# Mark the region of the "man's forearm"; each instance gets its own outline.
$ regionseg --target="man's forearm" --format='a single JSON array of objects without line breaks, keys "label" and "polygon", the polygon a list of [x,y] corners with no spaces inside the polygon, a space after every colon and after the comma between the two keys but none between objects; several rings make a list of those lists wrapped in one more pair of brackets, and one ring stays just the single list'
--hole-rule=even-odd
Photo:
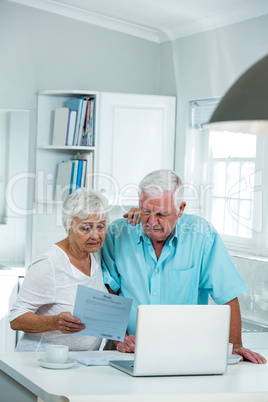
[{"label": "man's forearm", "polygon": [[225,304],[230,305],[231,309],[230,334],[229,341],[228,342],[233,343],[234,347],[239,347],[242,345],[241,330],[241,317],[239,303],[237,298],[236,298]]}]

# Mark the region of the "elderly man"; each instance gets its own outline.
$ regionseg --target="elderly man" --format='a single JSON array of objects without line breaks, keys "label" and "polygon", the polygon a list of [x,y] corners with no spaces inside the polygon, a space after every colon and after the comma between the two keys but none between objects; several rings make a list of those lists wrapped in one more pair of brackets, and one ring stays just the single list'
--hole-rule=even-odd
[{"label": "elderly man", "polygon": [[174,172],[166,170],[159,170],[151,173],[142,180],[139,187],[139,205],[141,222],[135,226],[129,225],[125,219],[116,220],[109,226],[102,250],[102,256],[104,275],[104,281],[115,292],[122,296],[133,298],[132,308],[128,328],[128,333],[123,342],[116,342],[117,349],[122,352],[133,352],[135,347],[136,314],[137,306],[141,304],[208,304],[209,294],[217,304],[227,304],[231,306],[230,342],[234,344],[234,352],[255,363],[265,363],[266,361],[262,356],[243,347],[241,339],[241,321],[239,305],[237,296],[247,290],[246,286],[237,271],[227,251],[215,229],[201,217],[183,214],[186,204],[182,198],[182,184],[180,179]]}]

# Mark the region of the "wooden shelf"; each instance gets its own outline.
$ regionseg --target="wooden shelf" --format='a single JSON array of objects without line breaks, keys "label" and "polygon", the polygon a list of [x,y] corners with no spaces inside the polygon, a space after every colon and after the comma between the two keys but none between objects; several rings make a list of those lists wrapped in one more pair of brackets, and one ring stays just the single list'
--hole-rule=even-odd
[{"label": "wooden shelf", "polygon": [[99,92],[98,91],[82,90],[42,90],[44,91],[39,91],[38,94],[42,95],[67,96],[71,95],[76,96],[90,95],[95,96],[99,94]]},{"label": "wooden shelf", "polygon": [[79,150],[87,152],[90,151],[94,151],[95,149],[95,147],[83,146],[67,146],[49,145],[38,145],[37,148],[39,149],[54,150],[59,151],[57,150],[69,151],[73,151],[75,150],[79,151]]}]

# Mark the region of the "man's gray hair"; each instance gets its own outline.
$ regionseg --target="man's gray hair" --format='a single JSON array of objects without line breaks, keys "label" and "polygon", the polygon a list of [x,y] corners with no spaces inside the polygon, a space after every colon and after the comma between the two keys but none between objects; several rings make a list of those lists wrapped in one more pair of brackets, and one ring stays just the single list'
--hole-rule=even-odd
[{"label": "man's gray hair", "polygon": [[106,198],[100,193],[84,188],[80,188],[65,198],[63,203],[62,216],[62,223],[67,233],[70,228],[73,220],[76,217],[83,220],[90,216],[95,215],[99,219],[103,218],[108,220],[108,202]]},{"label": "man's gray hair", "polygon": [[180,178],[173,171],[169,170],[161,169],[162,170],[157,170],[150,173],[143,178],[139,185],[139,194],[140,196],[142,191],[152,198],[157,198],[162,196],[164,192],[170,191],[173,195],[175,207],[178,211],[181,204],[183,195],[183,184]]}]

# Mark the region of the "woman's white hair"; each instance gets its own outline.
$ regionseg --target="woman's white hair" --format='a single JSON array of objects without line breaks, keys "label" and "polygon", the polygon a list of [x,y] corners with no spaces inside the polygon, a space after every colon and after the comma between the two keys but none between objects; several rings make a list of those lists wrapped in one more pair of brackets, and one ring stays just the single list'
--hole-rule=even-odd
[{"label": "woman's white hair", "polygon": [[80,219],[85,219],[90,216],[95,215],[99,220],[103,217],[108,220],[108,202],[106,198],[100,193],[84,188],[80,188],[65,198],[63,203],[62,216],[62,223],[67,233],[71,226],[73,219],[76,217]]},{"label": "woman's white hair", "polygon": [[162,196],[164,192],[168,191],[172,193],[174,200],[174,205],[177,210],[179,210],[182,201],[183,193],[183,184],[181,180],[173,171],[169,170],[161,169],[163,170],[157,170],[150,173],[143,178],[139,185],[139,196],[143,192],[149,196],[153,198],[157,198]]}]

